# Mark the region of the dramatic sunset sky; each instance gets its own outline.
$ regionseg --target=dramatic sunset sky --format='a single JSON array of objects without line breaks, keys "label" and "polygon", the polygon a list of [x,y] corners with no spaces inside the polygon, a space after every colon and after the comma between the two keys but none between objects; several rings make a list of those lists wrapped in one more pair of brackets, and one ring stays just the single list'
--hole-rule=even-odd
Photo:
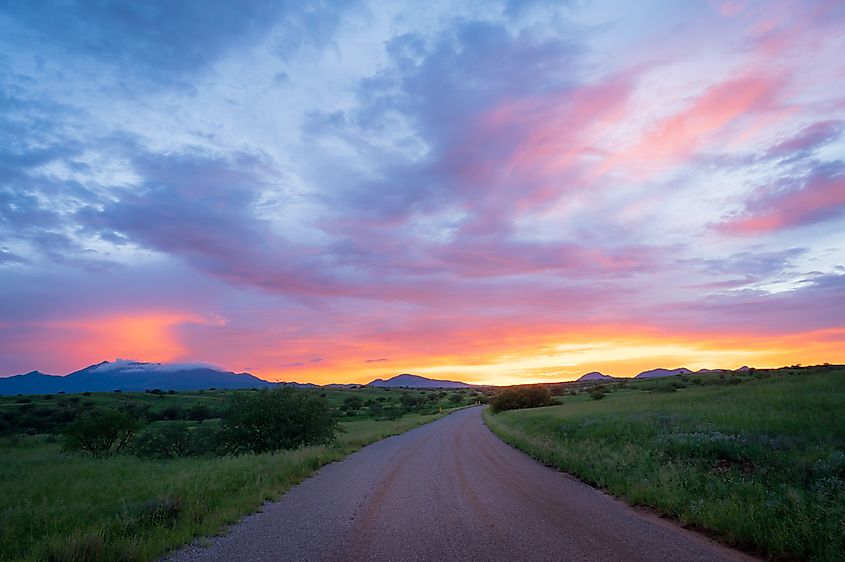
[{"label": "dramatic sunset sky", "polygon": [[624,377],[652,367],[724,368],[845,361],[845,2],[782,1],[358,2],[63,1],[11,0],[0,5],[0,376],[34,370],[62,374],[105,359],[208,363],[278,381],[362,382],[403,372],[487,383],[569,380],[593,369]]}]

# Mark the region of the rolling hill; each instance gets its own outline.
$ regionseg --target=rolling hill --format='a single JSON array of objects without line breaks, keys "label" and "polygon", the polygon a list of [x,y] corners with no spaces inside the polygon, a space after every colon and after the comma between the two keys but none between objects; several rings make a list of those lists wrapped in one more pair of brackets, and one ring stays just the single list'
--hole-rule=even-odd
[{"label": "rolling hill", "polygon": [[655,378],[678,375],[681,374],[690,374],[692,371],[686,368],[667,369],[661,368],[645,371],[644,371],[633,377],[638,379],[649,378]]},{"label": "rolling hill", "polygon": [[401,374],[388,379],[375,379],[366,386],[375,387],[385,387],[389,388],[396,387],[421,388],[472,388],[474,385],[458,381],[442,380],[431,379],[417,375],[407,374]]},{"label": "rolling hill", "polygon": [[594,372],[587,373],[578,378],[576,382],[589,381],[615,380],[617,378],[615,377],[598,372],[594,371]]}]

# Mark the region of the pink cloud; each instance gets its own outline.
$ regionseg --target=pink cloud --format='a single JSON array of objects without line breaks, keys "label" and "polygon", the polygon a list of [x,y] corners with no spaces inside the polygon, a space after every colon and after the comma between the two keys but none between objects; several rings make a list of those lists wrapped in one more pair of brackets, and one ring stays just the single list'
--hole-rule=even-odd
[{"label": "pink cloud", "polygon": [[718,224],[717,229],[725,233],[735,235],[754,235],[791,228],[823,221],[845,213],[845,177],[841,174],[830,177],[823,172],[810,177],[800,188],[787,190],[779,189],[770,189],[748,203],[745,212]]},{"label": "pink cloud", "polygon": [[[722,142],[748,138],[754,129],[759,129],[759,121],[763,115],[776,109],[776,101],[784,79],[755,72],[750,73],[713,85],[699,96],[686,108],[662,120],[646,131],[635,143],[614,153],[596,169],[595,175],[599,176],[614,169],[632,170],[645,177],[684,162],[699,150],[718,140]],[[745,121],[745,125],[732,129],[730,128],[741,121]]]}]

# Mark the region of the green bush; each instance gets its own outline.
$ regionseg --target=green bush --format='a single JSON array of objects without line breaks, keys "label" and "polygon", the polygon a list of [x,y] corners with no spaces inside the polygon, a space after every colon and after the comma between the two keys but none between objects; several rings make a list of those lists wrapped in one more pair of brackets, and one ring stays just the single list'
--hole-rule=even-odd
[{"label": "green bush", "polygon": [[328,401],[312,391],[301,390],[287,385],[271,389],[265,389],[255,392],[240,392],[232,394],[222,417],[222,440],[227,450],[236,454],[249,452],[260,453],[295,448],[300,446],[327,444],[334,440],[339,429],[339,423]]},{"label": "green bush", "polygon": [[212,411],[206,404],[194,404],[187,412],[187,419],[200,422],[210,418],[215,417]]},{"label": "green bush", "polygon": [[598,387],[591,390],[590,393],[591,398],[595,400],[599,400],[604,398],[606,394],[606,392],[604,388],[600,388]]},{"label": "green bush", "polygon": [[556,403],[553,399],[548,388],[541,386],[525,386],[506,389],[493,397],[490,402],[492,413],[508,410],[539,407],[551,405]]},{"label": "green bush", "polygon": [[418,396],[414,396],[407,392],[403,392],[400,398],[400,404],[405,410],[410,411],[420,408],[424,404],[423,398]]},{"label": "green bush", "polygon": [[93,409],[83,413],[65,428],[65,450],[78,450],[88,453],[95,457],[102,457],[121,452],[128,446],[139,425],[138,420],[125,413],[109,409]]},{"label": "green bush", "polygon": [[344,400],[342,408],[347,416],[355,416],[364,404],[362,399],[357,396],[349,396]]},{"label": "green bush", "polygon": [[149,458],[163,458],[188,456],[192,450],[190,432],[185,424],[170,424],[160,427],[148,429],[138,435],[132,445],[132,452],[138,456]]}]

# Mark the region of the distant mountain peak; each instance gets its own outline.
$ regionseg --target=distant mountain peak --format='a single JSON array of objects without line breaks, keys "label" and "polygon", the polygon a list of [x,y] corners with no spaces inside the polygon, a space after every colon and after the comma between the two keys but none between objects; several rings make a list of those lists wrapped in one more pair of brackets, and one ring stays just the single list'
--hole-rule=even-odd
[{"label": "distant mountain peak", "polygon": [[608,375],[602,373],[597,371],[592,371],[594,372],[586,373],[576,380],[579,381],[586,381],[607,380],[611,380],[615,378],[615,377]]},{"label": "distant mountain peak", "polygon": [[376,387],[398,387],[421,388],[469,388],[474,385],[458,381],[431,379],[417,375],[405,373],[390,378],[386,380],[378,378],[370,382],[367,386]]}]

